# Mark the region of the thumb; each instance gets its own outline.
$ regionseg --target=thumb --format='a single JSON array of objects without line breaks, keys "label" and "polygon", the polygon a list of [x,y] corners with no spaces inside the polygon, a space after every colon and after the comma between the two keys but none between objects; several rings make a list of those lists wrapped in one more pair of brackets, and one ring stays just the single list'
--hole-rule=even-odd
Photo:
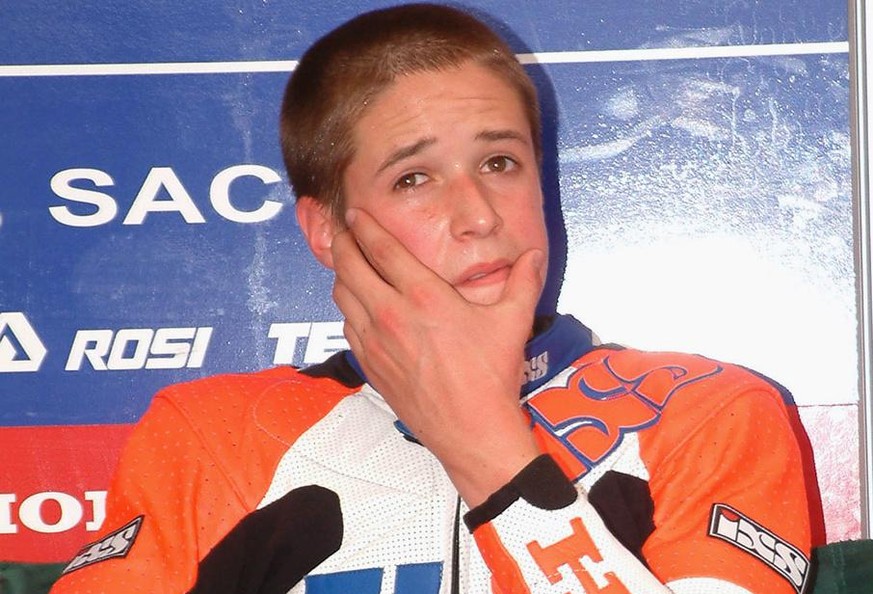
[{"label": "thumb", "polygon": [[532,315],[543,288],[545,278],[545,254],[541,249],[532,248],[521,255],[513,266],[501,297],[501,302],[520,308],[522,312]]}]

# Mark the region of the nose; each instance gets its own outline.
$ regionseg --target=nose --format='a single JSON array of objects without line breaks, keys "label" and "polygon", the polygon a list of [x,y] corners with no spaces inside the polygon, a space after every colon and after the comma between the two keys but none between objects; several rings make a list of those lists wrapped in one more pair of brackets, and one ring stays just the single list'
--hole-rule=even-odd
[{"label": "nose", "polygon": [[452,213],[451,224],[451,232],[454,237],[461,239],[486,236],[496,231],[502,226],[503,222],[495,206],[493,193],[475,176],[460,174],[454,181],[450,192]]}]

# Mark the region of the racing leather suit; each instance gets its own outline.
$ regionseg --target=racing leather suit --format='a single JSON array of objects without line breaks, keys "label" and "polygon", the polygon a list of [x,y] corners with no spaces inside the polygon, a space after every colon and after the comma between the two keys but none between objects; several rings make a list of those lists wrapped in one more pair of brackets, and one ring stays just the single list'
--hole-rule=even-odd
[{"label": "racing leather suit", "polygon": [[103,534],[73,559],[53,592],[235,592],[399,594],[577,593],[784,594],[801,592],[809,572],[809,517],[798,444],[789,421],[788,393],[750,370],[697,356],[594,345],[590,331],[570,316],[561,316],[528,343],[521,401],[543,453],[482,505],[467,510],[436,458],[415,441],[363,375],[350,351],[308,369],[278,368],[251,374],[221,375],[169,387],[158,394],[127,444],[110,488]]}]

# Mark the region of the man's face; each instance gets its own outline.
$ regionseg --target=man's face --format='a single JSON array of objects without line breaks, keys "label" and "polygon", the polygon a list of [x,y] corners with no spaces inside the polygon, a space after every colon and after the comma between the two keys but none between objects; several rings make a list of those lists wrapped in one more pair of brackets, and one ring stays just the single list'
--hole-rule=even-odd
[{"label": "man's face", "polygon": [[539,176],[530,129],[517,93],[504,81],[483,67],[469,62],[459,68],[441,72],[427,72],[401,77],[374,100],[352,130],[356,153],[344,175],[346,206],[363,208],[400,241],[419,260],[452,285],[470,302],[489,305],[500,298],[511,267],[522,253],[530,248],[548,249]]}]

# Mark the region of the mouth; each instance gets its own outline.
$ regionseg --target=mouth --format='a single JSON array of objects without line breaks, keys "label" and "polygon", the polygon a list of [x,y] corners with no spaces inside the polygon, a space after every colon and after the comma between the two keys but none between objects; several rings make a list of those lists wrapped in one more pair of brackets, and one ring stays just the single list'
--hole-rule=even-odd
[{"label": "mouth", "polygon": [[490,285],[493,284],[503,282],[508,278],[511,270],[511,263],[504,260],[483,264],[475,265],[464,271],[459,277],[459,281],[454,284],[458,288],[470,288]]}]

